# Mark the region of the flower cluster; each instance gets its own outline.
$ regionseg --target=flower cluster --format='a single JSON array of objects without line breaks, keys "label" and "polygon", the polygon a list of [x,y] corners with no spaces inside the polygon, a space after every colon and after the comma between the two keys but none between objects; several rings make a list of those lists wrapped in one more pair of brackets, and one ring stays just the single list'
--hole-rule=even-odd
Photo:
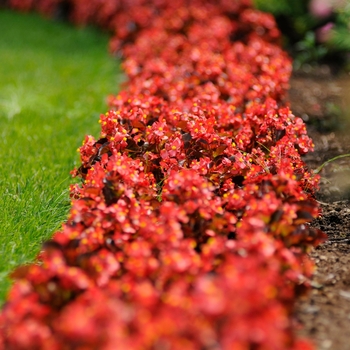
[{"label": "flower cluster", "polygon": [[[110,111],[100,116],[101,134],[98,140],[88,135],[80,149],[81,166],[72,173],[83,181],[71,186],[72,206],[66,224],[43,246],[36,263],[18,268],[11,276],[16,280],[0,316],[0,349],[261,349],[312,349],[311,345],[296,338],[293,332],[292,312],[295,299],[307,286],[313,267],[306,254],[308,249],[325,239],[322,233],[310,227],[309,223],[319,214],[313,194],[319,180],[307,170],[300,156],[314,148],[301,119],[294,116],[284,101],[291,67],[289,59],[279,46],[279,33],[272,18],[251,8],[247,0],[228,1],[102,0],[87,1],[69,0],[69,17],[76,23],[93,23],[112,31],[111,48],[125,56],[124,67],[129,79],[123,92],[110,98]],[[11,5],[53,14],[64,1],[58,0],[28,0],[27,4],[10,0]]]}]

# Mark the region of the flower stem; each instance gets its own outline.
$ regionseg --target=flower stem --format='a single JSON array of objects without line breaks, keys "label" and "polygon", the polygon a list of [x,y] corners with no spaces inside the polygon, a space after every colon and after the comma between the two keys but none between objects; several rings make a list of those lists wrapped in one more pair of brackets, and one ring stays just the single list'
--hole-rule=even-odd
[{"label": "flower stem", "polygon": [[344,155],[339,155],[326,161],[322,164],[315,170],[313,171],[316,175],[317,174],[324,168],[324,166],[336,160],[341,158],[350,157],[350,154],[342,154]]}]

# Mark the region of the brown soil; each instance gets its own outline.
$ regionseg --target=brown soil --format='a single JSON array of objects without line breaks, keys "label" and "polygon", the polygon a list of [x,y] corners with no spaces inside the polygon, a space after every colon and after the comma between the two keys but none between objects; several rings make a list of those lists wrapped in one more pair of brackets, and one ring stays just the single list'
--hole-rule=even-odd
[{"label": "brown soil", "polygon": [[[323,211],[322,216],[312,224],[324,231],[328,236],[328,241],[312,251],[310,255],[315,262],[317,268],[313,278],[311,292],[297,303],[296,318],[300,326],[299,334],[312,339],[319,350],[331,349],[338,350],[350,350],[350,198],[350,157],[345,157],[326,164],[320,173],[321,177],[320,192],[316,195]],[[308,131],[315,144],[315,151],[304,158],[310,168],[315,170],[326,161],[337,156],[350,153],[350,112],[350,76],[346,74],[335,76],[326,65],[316,69],[298,73],[294,75],[291,81],[290,99],[292,109],[295,115],[301,116],[308,123]]]}]

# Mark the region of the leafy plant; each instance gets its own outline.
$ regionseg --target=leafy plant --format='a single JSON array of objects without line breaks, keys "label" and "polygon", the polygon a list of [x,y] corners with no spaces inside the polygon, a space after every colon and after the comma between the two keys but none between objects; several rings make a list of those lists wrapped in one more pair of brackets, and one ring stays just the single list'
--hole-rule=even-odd
[{"label": "leafy plant", "polygon": [[334,27],[330,36],[329,43],[331,49],[337,51],[350,52],[350,3],[346,2],[344,6],[337,9],[337,15]]},{"label": "leafy plant", "polygon": [[311,31],[308,31],[305,36],[302,40],[296,43],[294,47],[296,54],[294,61],[294,65],[295,69],[301,68],[304,64],[308,63],[319,62],[326,56],[329,51],[327,47],[322,45],[318,45],[315,32]]},{"label": "leafy plant", "polygon": [[273,14],[276,18],[278,24],[284,36],[286,46],[295,58],[295,69],[306,63],[312,64],[326,60],[334,60],[346,62],[346,57],[343,53],[350,52],[350,41],[349,43],[350,31],[349,25],[350,19],[350,14],[349,5],[346,1],[342,3],[328,1],[306,1],[302,0],[290,1],[285,0],[281,1],[275,0],[264,1],[258,0],[253,1],[257,7],[262,10]]}]

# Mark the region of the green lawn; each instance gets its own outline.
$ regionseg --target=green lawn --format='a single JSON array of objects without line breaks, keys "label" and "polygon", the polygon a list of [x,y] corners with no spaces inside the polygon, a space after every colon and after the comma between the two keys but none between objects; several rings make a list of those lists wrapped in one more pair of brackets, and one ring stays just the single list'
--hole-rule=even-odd
[{"label": "green lawn", "polygon": [[119,65],[108,53],[107,47],[108,36],[94,29],[77,29],[69,25],[46,20],[34,14],[22,14],[5,11],[0,11],[0,193],[0,303],[3,301],[10,283],[6,275],[16,266],[33,260],[40,248],[42,242],[53,234],[66,218],[69,207],[68,186],[73,181],[68,173],[78,163],[79,159],[76,149],[80,146],[85,134],[99,135],[98,117],[107,110],[106,99],[108,94],[117,92],[120,78]]}]

